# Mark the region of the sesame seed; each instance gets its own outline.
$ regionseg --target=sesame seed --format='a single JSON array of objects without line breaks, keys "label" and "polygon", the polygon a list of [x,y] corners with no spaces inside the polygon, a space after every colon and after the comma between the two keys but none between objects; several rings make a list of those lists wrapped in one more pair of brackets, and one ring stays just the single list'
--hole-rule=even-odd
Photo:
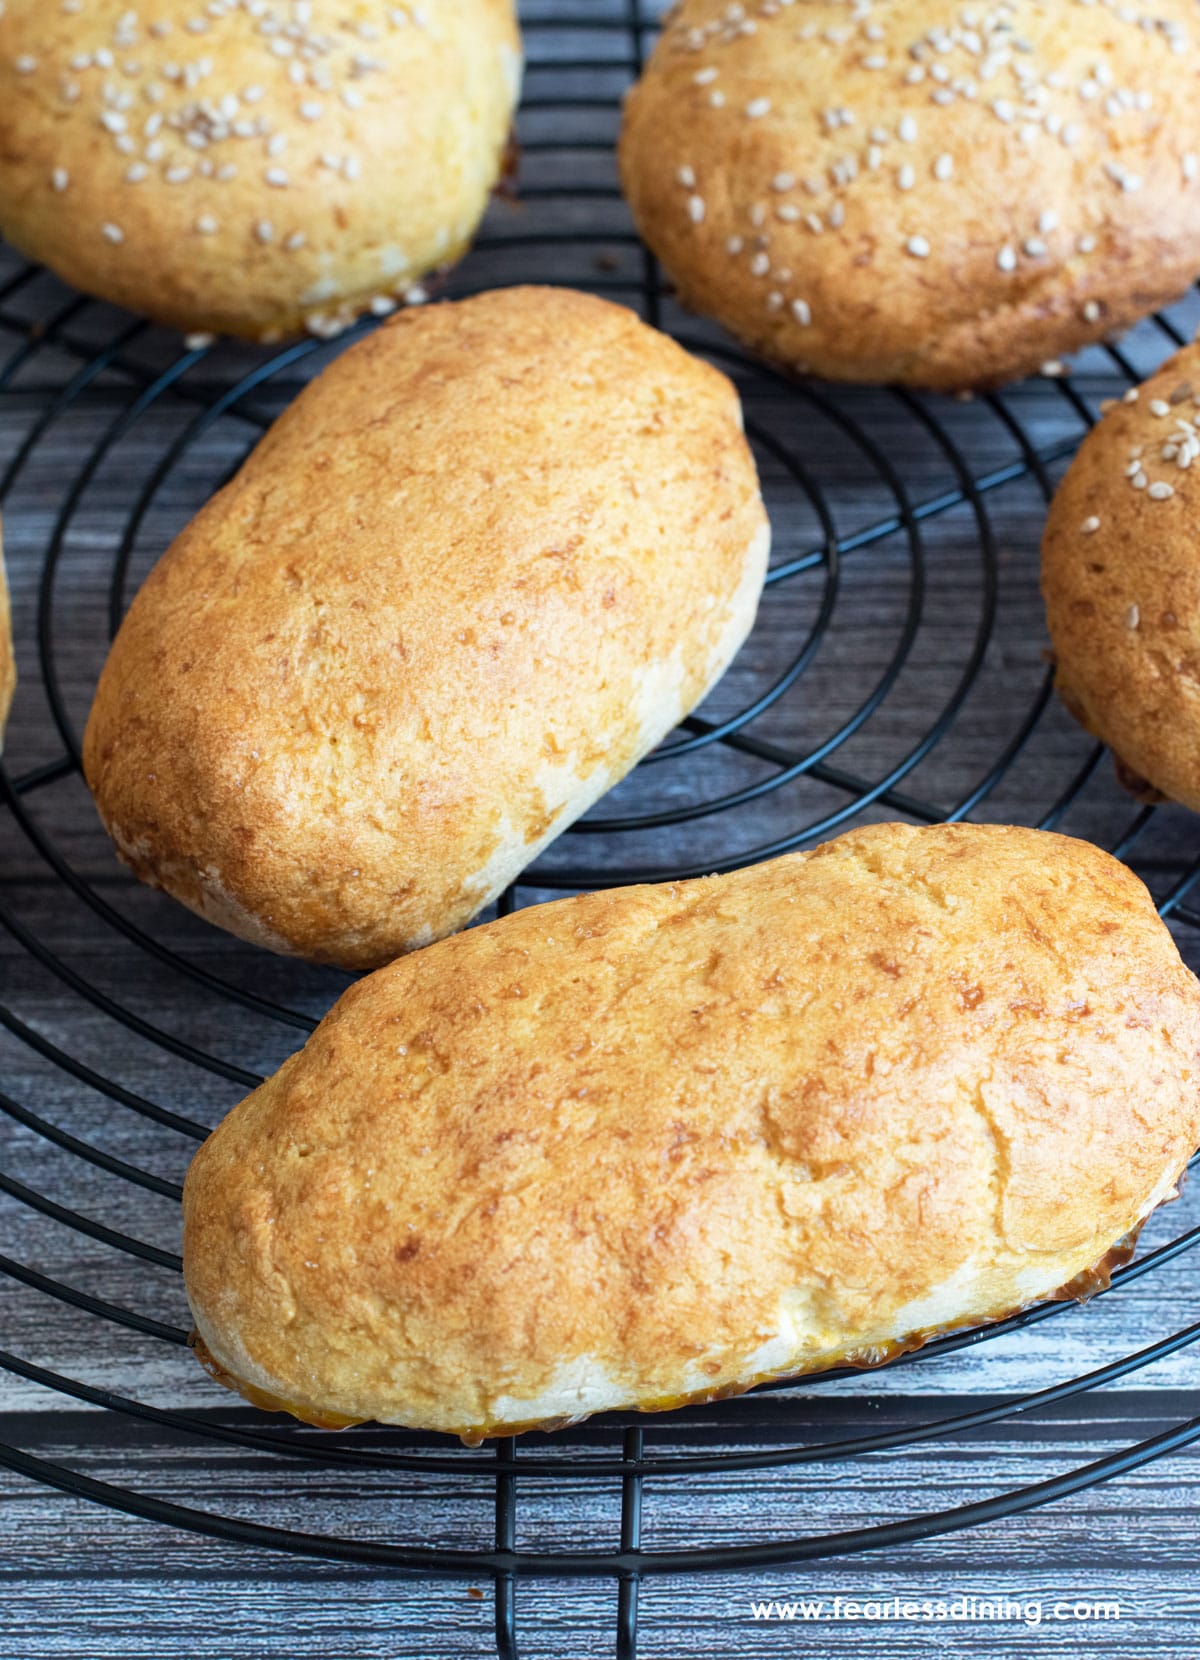
[{"label": "sesame seed", "polygon": [[947,181],[953,176],[954,164],[952,156],[948,153],[941,153],[935,161],[933,168],[934,177],[940,181]]},{"label": "sesame seed", "polygon": [[1015,270],[1018,262],[1016,252],[1011,246],[1005,245],[997,253],[996,262],[999,269],[1004,272],[1009,273]]},{"label": "sesame seed", "polygon": [[319,120],[323,113],[323,105],[317,100],[305,100],[299,107],[299,113],[302,119],[310,122]]},{"label": "sesame seed", "polygon": [[1170,414],[1170,406],[1164,399],[1156,398],[1150,401],[1148,407],[1151,414],[1157,418],[1164,418]]},{"label": "sesame seed", "polygon": [[677,181],[680,186],[687,189],[694,189],[696,182],[696,176],[693,168],[687,165],[683,165],[678,168],[676,176]]},{"label": "sesame seed", "polygon": [[307,239],[305,233],[300,231],[297,231],[290,234],[286,239],[284,245],[288,251],[297,251],[305,245]]},{"label": "sesame seed", "polygon": [[202,235],[215,235],[219,228],[218,220],[210,214],[205,213],[200,215],[195,222],[195,230]]},{"label": "sesame seed", "polygon": [[1082,306],[1082,316],[1085,321],[1093,323],[1099,320],[1102,314],[1102,308],[1098,301],[1089,300]]},{"label": "sesame seed", "polygon": [[1125,625],[1128,630],[1133,631],[1138,629],[1140,621],[1140,614],[1139,607],[1135,604],[1131,604],[1128,609],[1125,616]]},{"label": "sesame seed", "polygon": [[51,180],[53,189],[58,193],[62,193],[67,190],[69,183],[69,175],[66,169],[61,167],[57,167],[52,171]]},{"label": "sesame seed", "polygon": [[1163,481],[1158,481],[1149,485],[1147,495],[1152,499],[1158,501],[1170,499],[1175,493],[1173,486]]},{"label": "sesame seed", "polygon": [[1094,515],[1086,518],[1082,523],[1080,527],[1081,533],[1085,535],[1091,535],[1098,531],[1102,522],[1099,517]]},{"label": "sesame seed", "polygon": [[803,299],[792,299],[790,307],[791,312],[796,322],[802,326],[806,327],[810,325],[812,320],[811,308]]},{"label": "sesame seed", "polygon": [[37,59],[29,54],[21,54],[14,61],[14,67],[17,73],[24,76],[34,73],[38,66]]},{"label": "sesame seed", "polygon": [[914,257],[923,259],[929,256],[931,250],[928,240],[922,236],[916,235],[909,238],[905,246],[908,253]]},{"label": "sesame seed", "polygon": [[262,244],[270,243],[274,238],[274,228],[271,222],[266,220],[259,220],[255,227],[255,237]]},{"label": "sesame seed", "polygon": [[117,245],[123,243],[125,239],[124,234],[120,227],[113,223],[107,222],[101,225],[102,235],[111,243]]},{"label": "sesame seed", "polygon": [[205,350],[215,343],[216,336],[209,332],[193,332],[184,336],[184,347],[189,351]]},{"label": "sesame seed", "polygon": [[289,183],[289,177],[286,171],[280,168],[273,167],[265,170],[263,177],[266,183],[275,188],[286,188]]},{"label": "sesame seed", "polygon": [[751,119],[758,119],[769,113],[771,107],[770,100],[765,97],[757,97],[749,102],[745,107],[744,114]]},{"label": "sesame seed", "polygon": [[704,221],[706,210],[705,200],[700,195],[691,195],[688,200],[687,209],[689,217],[692,223],[698,225]]},{"label": "sesame seed", "polygon": [[137,162],[130,165],[127,169],[124,176],[126,182],[132,184],[143,182],[148,176],[149,169],[142,163]]}]

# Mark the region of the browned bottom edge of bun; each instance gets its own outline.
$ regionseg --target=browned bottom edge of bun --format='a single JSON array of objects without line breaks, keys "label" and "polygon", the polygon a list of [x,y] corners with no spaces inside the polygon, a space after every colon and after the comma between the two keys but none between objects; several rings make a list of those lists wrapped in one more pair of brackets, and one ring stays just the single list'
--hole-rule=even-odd
[{"label": "browned bottom edge of bun", "polygon": [[[1083,1304],[1110,1285],[1113,1272],[1132,1260],[1145,1219],[1118,1240],[1097,1262],[1052,1293],[999,1314],[983,1318],[973,1317],[916,1332],[908,1337],[847,1352],[831,1362],[780,1373],[770,1372],[708,1390],[648,1401],[634,1409],[648,1414],[710,1404],[741,1395],[767,1383],[782,1383],[833,1370],[836,1365],[863,1371],[880,1367],[935,1340],[958,1331],[982,1330],[1019,1315],[1038,1304],[1073,1301]],[[187,1340],[203,1367],[215,1381],[264,1411],[285,1412],[309,1426],[327,1430],[342,1430],[370,1421],[290,1402],[241,1380],[216,1361],[195,1328]],[[468,1448],[480,1445],[485,1440],[537,1431],[552,1432],[570,1427],[591,1414],[520,1422],[489,1423],[452,1431]]]}]

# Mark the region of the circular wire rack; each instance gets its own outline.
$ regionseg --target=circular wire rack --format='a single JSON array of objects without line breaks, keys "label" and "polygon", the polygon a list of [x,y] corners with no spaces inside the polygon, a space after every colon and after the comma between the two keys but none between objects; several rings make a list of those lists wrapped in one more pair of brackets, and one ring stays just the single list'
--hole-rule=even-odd
[{"label": "circular wire rack", "polygon": [[[301,384],[347,342],[303,341],[272,352],[179,340],[62,288],[36,267],[0,250],[0,491],[10,543],[27,549],[38,576],[21,649],[23,682],[0,786],[3,856],[19,874],[0,886],[0,922],[7,934],[2,1112],[16,1174],[0,1173],[9,1224],[0,1273],[31,1310],[67,1310],[78,1345],[51,1365],[5,1348],[0,1363],[12,1380],[127,1419],[133,1431],[255,1454],[279,1484],[303,1491],[333,1470],[457,1494],[466,1508],[457,1543],[273,1522],[267,1496],[252,1514],[220,1514],[3,1443],[0,1465],[76,1496],[225,1540],[414,1574],[493,1580],[498,1653],[517,1655],[516,1588],[522,1577],[600,1577],[616,1585],[616,1653],[637,1655],[639,1585],[646,1576],[761,1567],[904,1544],[1032,1508],[1109,1479],[1200,1439],[1200,1417],[1046,1479],[898,1520],[745,1541],[657,1542],[644,1520],[647,1485],[705,1483],[912,1448],[1066,1401],[1138,1373],[1200,1339],[1197,1323],[1075,1377],[947,1414],[869,1433],[798,1436],[783,1383],[695,1414],[603,1419],[584,1430],[467,1450],[432,1437],[370,1427],[336,1436],[225,1406],[154,1404],[86,1376],[95,1323],[119,1329],[173,1401],[197,1399],[173,1234],[182,1172],[198,1138],[314,1025],[345,979],[272,959],[212,932],[117,874],[80,782],[79,735],[95,673],[137,581],[188,514],[225,479]],[[634,0],[547,1],[524,17],[529,69],[519,128],[523,167],[516,201],[495,204],[476,248],[446,285],[452,295],[519,280],[577,283],[630,304],[736,378],[775,524],[776,544],[757,631],[714,697],[503,897],[501,911],[561,893],[639,880],[686,878],[759,860],[873,819],[1010,819],[1092,836],[1139,869],[1193,963],[1200,957],[1200,913],[1188,901],[1200,871],[1200,843],[1186,814],[1132,803],[1053,699],[1036,589],[1037,531],[1045,501],[1102,399],[1140,378],[1193,331],[1196,297],[1055,376],[968,403],[793,382],[738,352],[716,329],[682,313],[629,227],[615,183],[612,152],[622,90],[637,72],[655,24]],[[585,1533],[563,1549],[521,1544],[520,1499],[558,1483],[595,1492]],[[1046,1303],[987,1328],[946,1335],[890,1367],[911,1367],[1066,1317],[1072,1305]],[[1162,1238],[1113,1278],[1110,1297],[1178,1258],[1200,1239],[1196,1226]],[[49,1226],[76,1242],[73,1271],[58,1271],[38,1229]],[[769,1437],[751,1408],[766,1395],[781,1406]],[[47,1020],[45,986],[73,1018]],[[830,1392],[852,1375],[837,1371],[819,1381]]]}]

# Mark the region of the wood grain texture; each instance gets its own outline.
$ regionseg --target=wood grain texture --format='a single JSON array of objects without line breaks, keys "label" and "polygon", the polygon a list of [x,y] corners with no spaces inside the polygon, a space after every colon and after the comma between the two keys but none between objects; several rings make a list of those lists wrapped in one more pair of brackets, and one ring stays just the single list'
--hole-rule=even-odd
[{"label": "wood grain texture", "polygon": [[[624,0],[540,0],[530,28],[520,201],[497,203],[450,292],[521,280],[575,282],[638,306],[733,372],[742,388],[775,528],[775,568],[804,567],[771,585],[755,633],[701,716],[725,721],[785,674],[819,623],[800,679],[749,725],[741,748],[717,745],[640,769],[544,858],[518,903],[549,897],[576,878],[738,862],[780,839],[901,813],[937,819],[980,793],[972,817],[1040,822],[1094,750],[1046,693],[1045,633],[1035,578],[1044,499],[1102,396],[1124,384],[1114,360],[1098,350],[1079,362],[1078,398],[1045,380],[969,404],[786,384],[737,356],[714,328],[643,292],[644,262],[613,186],[617,101],[634,65]],[[212,930],[120,873],[76,773],[68,769],[0,810],[0,1090],[10,1104],[0,1124],[0,1250],[16,1264],[173,1328],[187,1321],[178,1273],[130,1248],[124,1235],[168,1256],[179,1248],[174,1197],[197,1136],[294,1047],[346,978],[263,955]],[[0,472],[21,677],[4,762],[14,781],[71,756],[105,649],[113,562],[128,540],[127,596],[169,540],[334,346],[320,346],[213,417],[209,406],[265,355],[224,344],[203,355],[148,405],[137,400],[179,357],[178,339],[76,296],[0,252]],[[792,1654],[1190,1657],[1197,1651],[1197,1460],[1185,1453],[1053,1507],[970,1532],[797,1568],[648,1581],[641,1592],[641,1654],[651,1660]],[[188,1652],[204,1660],[258,1660],[318,1648],[331,1660],[423,1660],[494,1653],[490,1585],[420,1580],[221,1543],[119,1515],[0,1471],[0,1660],[139,1660]],[[647,1548],[767,1541],[898,1519],[1036,1481],[1186,1421],[1199,1410],[1200,1356],[1189,1348],[1108,1387],[1003,1423],[850,1462],[649,1480],[642,1541]],[[0,1441],[89,1476],[230,1516],[397,1543],[488,1545],[494,1522],[490,1479],[320,1467],[140,1421],[0,1372]],[[1196,1261],[1187,1254],[1081,1308],[961,1353],[643,1425],[648,1452],[795,1445],[917,1424],[1057,1384],[1200,1322]],[[69,1305],[9,1274],[0,1279],[0,1348],[85,1385],[228,1427],[283,1429],[224,1401],[178,1344]],[[968,1594],[1119,1599],[1115,1625],[822,1624],[817,1632],[753,1621],[751,1598]],[[524,1584],[517,1595],[523,1655],[568,1660],[615,1652],[616,1587],[606,1580]],[[531,1550],[614,1548],[621,1514],[616,1479],[519,1480],[516,1542]],[[1164,898],[1200,857],[1196,820],[1173,807],[1152,814],[1133,847],[1134,863]],[[1114,846],[1139,817],[1101,760],[1057,827]],[[709,803],[736,791],[748,796],[730,811],[620,831],[595,825]],[[619,1424],[529,1442],[529,1452],[619,1450]],[[1195,1187],[1148,1228],[1143,1252],[1200,1222]],[[1138,373],[1165,357],[1172,338],[1151,322],[1122,345]],[[359,1443],[389,1449],[436,1443],[366,1430]],[[1176,917],[1184,955],[1200,968],[1200,934]],[[1200,310],[1193,297],[1172,319],[1190,334]],[[787,783],[751,797],[787,763],[801,763]],[[984,786],[1029,723],[1013,765]],[[289,1010],[281,1020],[225,987]]]}]

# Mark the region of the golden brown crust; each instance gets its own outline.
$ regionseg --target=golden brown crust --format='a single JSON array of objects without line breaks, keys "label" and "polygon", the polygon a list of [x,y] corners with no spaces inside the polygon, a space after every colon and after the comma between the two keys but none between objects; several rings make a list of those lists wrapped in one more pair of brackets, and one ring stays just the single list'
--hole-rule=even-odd
[{"label": "golden brown crust", "polygon": [[440,0],[386,6],[381,0],[312,0],[303,24],[282,0],[207,9],[193,0],[157,0],[151,15],[140,15],[122,0],[91,0],[74,11],[42,0],[11,0],[0,16],[0,229],[7,240],[82,289],[182,329],[269,338],[300,331],[332,332],[369,306],[409,289],[423,273],[458,258],[473,234],[500,169],[520,77],[520,45],[511,0]]},{"label": "golden brown crust", "polygon": [[231,1114],[198,1153],[185,1184],[185,1277],[200,1336],[225,1371],[302,1415],[315,1410],[479,1435],[616,1406],[651,1408],[853,1359],[863,1363],[936,1330],[992,1318],[1076,1283],[1167,1196],[1200,1135],[1200,993],[1136,877],[1091,845],[1018,828],[885,826],[859,830],[819,849],[717,879],[596,894],[522,912],[400,961],[349,990],[300,1054]]},{"label": "golden brown crust", "polygon": [[851,381],[902,382],[949,390],[999,384],[1108,334],[1180,294],[1200,270],[1200,33],[1192,0],[1160,0],[1152,14],[1052,0],[1010,0],[965,14],[957,0],[885,0],[857,13],[839,0],[753,0],[733,9],[723,0],[683,0],[627,104],[620,150],[622,182],[640,231],[671,273],[686,305],[714,316],[752,348],[791,367]]},{"label": "golden brown crust", "polygon": [[178,538],[134,600],[102,675],[84,741],[84,769],[104,822],[131,868],[214,921],[273,948],[351,967],[373,967],[464,924],[704,696],[750,630],[766,564],[768,526],[734,388],[726,378],[617,306],[567,290],[513,289],[402,314],[339,358],[283,415],[239,473]]},{"label": "golden brown crust", "polygon": [[1200,347],[1184,348],[1128,400],[1110,408],[1082,444],[1051,505],[1043,541],[1042,586],[1056,659],[1058,688],[1073,716],[1115,750],[1123,782],[1136,794],[1151,801],[1165,796],[1200,811],[1200,560],[1195,531],[1200,479],[1191,457],[1200,458]]},{"label": "golden brown crust", "polygon": [[0,523],[0,748],[2,748],[5,728],[17,680],[12,634],[9,596],[3,550],[2,520]]}]

